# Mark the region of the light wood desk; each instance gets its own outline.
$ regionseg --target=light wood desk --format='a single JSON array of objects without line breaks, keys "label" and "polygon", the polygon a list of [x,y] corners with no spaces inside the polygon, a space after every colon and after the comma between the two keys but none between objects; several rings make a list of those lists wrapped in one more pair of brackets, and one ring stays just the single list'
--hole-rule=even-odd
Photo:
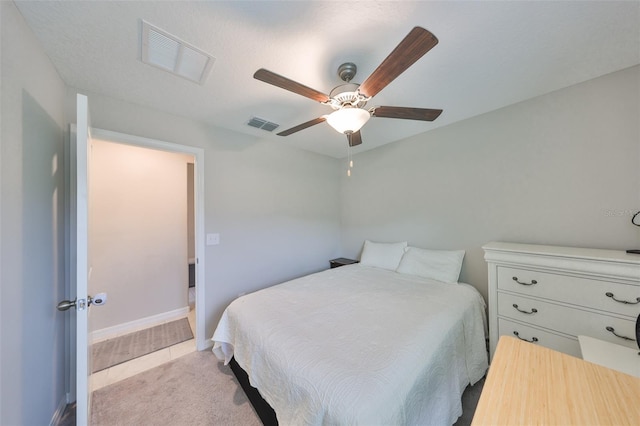
[{"label": "light wood desk", "polygon": [[640,379],[549,349],[506,336],[501,336],[471,425],[640,425]]}]

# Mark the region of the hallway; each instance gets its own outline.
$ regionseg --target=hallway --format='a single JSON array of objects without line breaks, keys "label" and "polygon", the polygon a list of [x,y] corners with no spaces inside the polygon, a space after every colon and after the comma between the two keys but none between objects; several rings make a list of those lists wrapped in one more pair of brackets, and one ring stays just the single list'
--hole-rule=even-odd
[{"label": "hallway", "polygon": [[[194,338],[140,357],[131,360],[97,372],[92,374],[90,378],[91,391],[97,390],[158,366],[195,351],[196,349],[196,340]],[[187,316],[192,333],[195,337],[195,307],[194,298],[195,288],[189,288],[190,311]]]}]

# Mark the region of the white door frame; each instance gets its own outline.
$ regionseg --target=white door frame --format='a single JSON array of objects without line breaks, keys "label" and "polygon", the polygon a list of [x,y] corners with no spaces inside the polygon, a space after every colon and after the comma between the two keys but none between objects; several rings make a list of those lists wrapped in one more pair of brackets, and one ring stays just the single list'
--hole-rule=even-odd
[{"label": "white door frame", "polygon": [[91,128],[92,138],[118,143],[153,149],[162,151],[193,155],[195,160],[194,169],[194,180],[195,242],[196,268],[196,333],[195,337],[197,350],[204,350],[208,348],[205,332],[205,293],[204,289],[205,277],[205,250],[204,197],[205,169],[204,163],[205,157],[204,149],[191,146],[178,144],[96,128]]}]

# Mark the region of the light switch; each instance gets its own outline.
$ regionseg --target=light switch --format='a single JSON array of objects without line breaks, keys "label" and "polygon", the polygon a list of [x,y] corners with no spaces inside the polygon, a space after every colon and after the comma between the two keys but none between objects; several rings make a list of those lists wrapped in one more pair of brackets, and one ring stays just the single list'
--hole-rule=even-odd
[{"label": "light switch", "polygon": [[220,234],[218,233],[210,233],[206,235],[206,245],[210,246],[211,245],[216,245],[220,244]]}]

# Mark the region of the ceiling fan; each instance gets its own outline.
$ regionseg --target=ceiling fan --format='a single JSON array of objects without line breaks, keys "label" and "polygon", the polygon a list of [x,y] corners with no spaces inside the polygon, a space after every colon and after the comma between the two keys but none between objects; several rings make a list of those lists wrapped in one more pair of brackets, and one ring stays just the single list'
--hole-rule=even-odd
[{"label": "ceiling fan", "polygon": [[337,131],[346,135],[350,146],[362,144],[360,130],[370,117],[377,117],[433,121],[442,113],[442,109],[432,109],[405,107],[380,106],[364,109],[366,103],[437,44],[438,40],[430,31],[420,27],[415,27],[409,33],[367,79],[362,84],[350,83],[357,71],[356,65],[350,62],[342,64],[338,69],[338,74],[345,83],[336,87],[327,95],[314,89],[265,69],[260,69],[254,73],[254,78],[330,106],[334,111],[330,114],[319,117],[278,133],[279,136],[286,136],[326,121]]}]

